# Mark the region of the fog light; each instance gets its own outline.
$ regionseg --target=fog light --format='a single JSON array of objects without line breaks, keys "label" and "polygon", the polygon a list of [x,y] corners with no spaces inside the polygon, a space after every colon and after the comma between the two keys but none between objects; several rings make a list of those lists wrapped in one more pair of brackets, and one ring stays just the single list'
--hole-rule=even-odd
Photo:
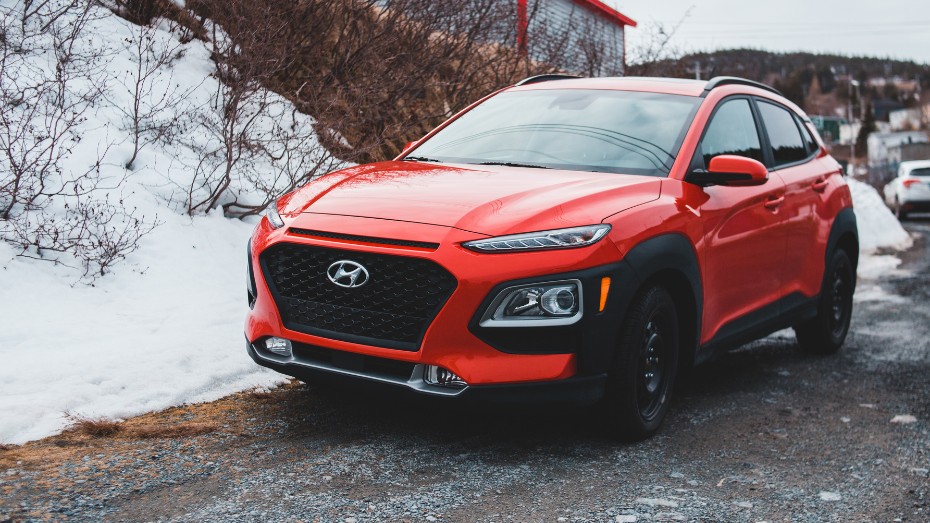
[{"label": "fog light", "polygon": [[425,371],[424,381],[431,385],[450,387],[464,387],[468,384],[461,378],[447,369],[438,366],[428,365]]},{"label": "fog light", "polygon": [[292,345],[290,341],[285,339],[274,337],[270,337],[265,342],[265,348],[269,351],[280,356],[287,357],[292,357]]}]

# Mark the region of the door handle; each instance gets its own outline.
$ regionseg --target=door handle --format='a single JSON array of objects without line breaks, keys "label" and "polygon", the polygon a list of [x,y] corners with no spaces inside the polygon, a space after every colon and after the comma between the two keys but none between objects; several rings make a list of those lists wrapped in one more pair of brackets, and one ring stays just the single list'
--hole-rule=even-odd
[{"label": "door handle", "polygon": [[779,197],[771,197],[763,204],[767,209],[774,210],[778,208],[785,200],[784,196]]},{"label": "door handle", "polygon": [[814,191],[821,192],[825,191],[829,183],[828,179],[821,178],[814,182],[813,182],[811,186]]}]

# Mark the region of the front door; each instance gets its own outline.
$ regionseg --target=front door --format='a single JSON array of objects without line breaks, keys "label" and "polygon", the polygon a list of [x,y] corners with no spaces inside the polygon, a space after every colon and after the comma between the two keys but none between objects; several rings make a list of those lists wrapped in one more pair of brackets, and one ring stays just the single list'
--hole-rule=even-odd
[{"label": "front door", "polygon": [[[776,303],[782,293],[786,247],[783,207],[785,200],[785,185],[777,173],[770,173],[769,180],[764,185],[749,187],[710,186],[704,189],[707,199],[700,208],[705,227],[705,260],[704,287],[706,291],[701,343],[733,333],[743,326],[739,320],[748,321],[747,314],[754,312],[777,314]],[[715,109],[694,159],[707,165],[711,158],[720,155],[741,155],[765,162],[759,125],[750,100],[744,97],[726,99]]]}]

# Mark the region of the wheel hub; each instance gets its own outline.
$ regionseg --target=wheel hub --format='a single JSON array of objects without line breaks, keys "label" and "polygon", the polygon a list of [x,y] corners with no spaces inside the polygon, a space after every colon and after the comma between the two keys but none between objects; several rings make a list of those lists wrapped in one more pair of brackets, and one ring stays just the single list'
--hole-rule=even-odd
[{"label": "wheel hub", "polygon": [[654,320],[646,324],[640,360],[639,386],[640,390],[640,409],[642,414],[647,417],[651,416],[662,403],[663,385],[666,376],[665,363],[665,343],[660,329]]}]

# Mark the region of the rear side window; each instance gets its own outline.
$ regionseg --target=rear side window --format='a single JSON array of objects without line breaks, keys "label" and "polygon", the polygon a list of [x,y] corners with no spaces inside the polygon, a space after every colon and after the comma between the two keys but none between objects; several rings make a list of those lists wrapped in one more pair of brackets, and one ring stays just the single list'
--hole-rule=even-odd
[{"label": "rear side window", "polygon": [[793,116],[788,110],[766,102],[760,102],[758,105],[761,117],[767,131],[773,154],[775,167],[801,161],[807,158],[809,154],[802,139],[800,132]]},{"label": "rear side window", "polygon": [[819,147],[810,130],[799,117],[795,116],[796,123],[800,128],[803,141],[808,154],[812,154],[817,151]]},{"label": "rear side window", "polygon": [[750,105],[748,99],[737,99],[724,102],[716,111],[701,143],[701,151],[705,165],[709,165],[710,160],[715,156],[724,155],[734,155],[752,158],[762,162],[763,154],[757,130]]}]

